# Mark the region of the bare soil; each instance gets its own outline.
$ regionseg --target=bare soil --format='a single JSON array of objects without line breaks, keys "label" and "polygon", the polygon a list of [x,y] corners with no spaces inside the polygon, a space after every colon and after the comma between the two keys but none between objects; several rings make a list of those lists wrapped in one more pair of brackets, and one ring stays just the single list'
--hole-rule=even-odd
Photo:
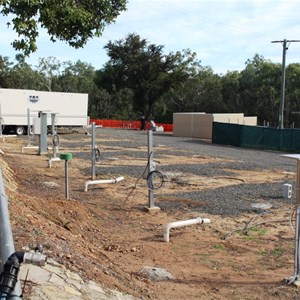
[{"label": "bare soil", "polygon": [[[48,156],[37,155],[35,149],[25,149],[21,153],[21,148],[27,144],[26,138],[7,138],[0,146],[3,152],[1,163],[8,197],[10,201],[10,214],[16,249],[32,249],[38,243],[43,244],[45,254],[61,263],[84,278],[96,281],[111,289],[115,289],[143,299],[299,299],[299,292],[296,286],[286,284],[284,279],[294,274],[294,261],[295,235],[290,227],[289,218],[292,207],[287,205],[264,214],[245,214],[235,217],[218,215],[200,214],[191,210],[161,210],[155,213],[150,213],[143,209],[148,205],[148,191],[144,180],[124,174],[125,180],[115,184],[106,184],[91,186],[88,192],[84,192],[84,183],[91,178],[84,170],[91,168],[91,161],[75,157],[77,153],[90,153],[90,148],[80,144],[80,135],[74,133],[74,140],[78,142],[78,146],[70,151],[62,147],[60,152],[72,152],[74,157],[69,163],[70,200],[64,197],[64,162],[53,162],[52,167],[48,167]],[[177,192],[204,189],[213,189],[220,186],[267,182],[274,182],[289,177],[295,177],[294,173],[262,171],[235,171],[235,175],[213,178],[190,175],[190,185],[166,184],[163,193],[174,193],[174,199]],[[212,219],[210,224],[189,226],[171,230],[169,243],[163,242],[163,225],[173,221],[190,219],[198,216]],[[175,278],[170,280],[154,281],[140,275],[138,271],[147,266],[164,268]],[[185,157],[178,160],[178,156],[169,155],[164,163],[178,163],[199,164],[203,161],[222,164],[223,159],[203,157]],[[146,160],[128,158],[112,160],[106,165],[146,165]],[[25,299],[30,299],[30,295],[25,295]]]}]

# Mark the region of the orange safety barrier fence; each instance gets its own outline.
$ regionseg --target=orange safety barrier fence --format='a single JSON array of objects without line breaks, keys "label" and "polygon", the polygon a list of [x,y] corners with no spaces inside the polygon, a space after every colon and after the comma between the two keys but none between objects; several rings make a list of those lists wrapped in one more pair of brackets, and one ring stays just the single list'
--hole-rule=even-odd
[{"label": "orange safety barrier fence", "polygon": [[[141,127],[141,122],[139,121],[130,121],[116,120],[96,119],[90,119],[90,124],[94,122],[95,122],[96,125],[106,127],[117,128],[128,129],[132,129],[139,130]],[[163,127],[165,132],[173,132],[173,124],[156,123],[157,126],[161,126]],[[150,122],[147,122],[146,127],[147,130],[151,129],[150,128]]]}]

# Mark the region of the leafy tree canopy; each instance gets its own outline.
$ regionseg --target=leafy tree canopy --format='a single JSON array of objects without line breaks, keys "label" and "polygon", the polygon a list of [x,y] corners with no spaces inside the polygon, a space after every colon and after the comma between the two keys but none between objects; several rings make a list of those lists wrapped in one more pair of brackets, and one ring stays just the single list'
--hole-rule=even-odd
[{"label": "leafy tree canopy", "polygon": [[[77,0],[0,0],[0,11],[3,16],[13,15],[12,22],[13,28],[20,38],[13,41],[12,44],[15,49],[23,51],[25,55],[35,52],[37,48],[36,41],[38,34],[38,26],[45,28],[50,36],[51,41],[61,40],[66,42],[71,46],[75,48],[80,48],[84,46],[88,40],[94,36],[101,36],[105,26],[113,22],[120,13],[126,9],[127,0],[84,0],[86,1]],[[7,26],[11,25],[8,21]]]},{"label": "leafy tree canopy", "polygon": [[162,45],[149,44],[147,41],[136,34],[130,34],[125,38],[114,42],[110,42],[105,46],[110,60],[101,72],[98,72],[96,81],[99,86],[107,87],[110,81],[117,90],[124,88],[132,89],[133,95],[133,109],[146,116],[146,118],[153,116],[155,104],[159,102],[162,96],[172,87],[186,80],[192,75],[194,66],[198,65],[195,59],[196,55],[189,50],[174,53],[164,54]]}]

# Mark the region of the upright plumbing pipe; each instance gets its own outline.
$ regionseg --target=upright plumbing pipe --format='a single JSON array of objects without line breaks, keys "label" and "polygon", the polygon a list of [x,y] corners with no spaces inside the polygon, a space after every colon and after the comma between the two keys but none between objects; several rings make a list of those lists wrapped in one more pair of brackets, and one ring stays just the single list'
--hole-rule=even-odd
[{"label": "upright plumbing pipe", "polygon": [[[154,157],[153,146],[153,132],[154,131],[150,130],[148,132],[147,130],[148,148],[148,174],[155,170],[155,166],[153,161]],[[153,209],[155,207],[154,202],[154,193],[153,189],[152,182],[150,184],[151,188],[149,189],[148,190],[148,207],[149,209]]]},{"label": "upright plumbing pipe", "polygon": [[91,155],[92,163],[92,180],[95,180],[96,176],[96,166],[95,162],[96,158],[95,156],[96,152],[95,153],[96,145],[96,137],[95,122],[92,122],[92,147],[91,151],[92,151]]},{"label": "upright plumbing pipe", "polygon": [[69,199],[69,187],[68,170],[68,161],[72,159],[73,156],[72,153],[61,153],[60,155],[60,159],[63,160],[65,160],[65,198]]},{"label": "upright plumbing pipe", "polygon": [[[0,170],[0,225],[1,246],[1,270],[5,263],[11,254],[15,252],[12,232],[11,228],[10,221],[8,206],[8,202],[4,187],[3,179],[2,175],[2,171]],[[10,299],[20,299],[19,295],[23,294],[22,293],[21,286],[19,281],[17,281],[13,294]]]},{"label": "upright plumbing pipe", "polygon": [[197,217],[198,218],[181,221],[172,222],[164,225],[163,234],[164,240],[165,242],[169,242],[169,237],[170,229],[173,228],[181,227],[191,225],[198,224],[202,224],[206,223],[207,224],[211,223],[211,221],[210,219]]},{"label": "upright plumbing pipe", "polygon": [[58,149],[59,143],[59,137],[57,133],[55,128],[56,118],[56,113],[51,113],[51,125],[52,137],[53,153],[53,158],[56,158],[57,156]]},{"label": "upright plumbing pipe", "polygon": [[100,152],[96,146],[96,130],[95,122],[93,122],[91,126],[92,126],[92,131],[91,135],[92,135],[92,151],[91,155],[92,167],[92,179],[88,181],[85,182],[85,184],[84,191],[87,192],[88,190],[88,186],[90,185],[99,184],[116,183],[121,181],[124,180],[124,177],[122,176],[115,178],[107,179],[95,180],[96,176],[96,161],[98,161],[97,158],[100,159]]},{"label": "upright plumbing pipe", "polygon": [[291,284],[292,283],[299,287],[300,284],[299,279],[300,259],[299,255],[300,245],[300,240],[299,236],[300,232],[300,207],[298,204],[296,211],[296,219],[295,238],[295,244],[294,263],[294,275],[286,279],[287,280],[287,284]]},{"label": "upright plumbing pipe", "polygon": [[47,140],[47,113],[44,111],[39,111],[40,125],[39,144],[39,155],[46,154],[48,153]]}]

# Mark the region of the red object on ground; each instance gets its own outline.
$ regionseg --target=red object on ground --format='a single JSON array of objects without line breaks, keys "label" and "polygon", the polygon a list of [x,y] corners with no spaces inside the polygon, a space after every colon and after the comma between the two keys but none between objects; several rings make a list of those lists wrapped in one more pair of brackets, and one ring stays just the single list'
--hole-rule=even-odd
[{"label": "red object on ground", "polygon": [[[95,122],[95,124],[99,126],[115,128],[130,129],[134,129],[139,130],[141,127],[141,122],[139,121],[128,121],[116,120],[96,119],[90,119],[90,124],[94,122]],[[156,123],[157,126],[163,126],[165,132],[173,132],[173,124]],[[151,129],[150,128],[150,124],[151,123],[147,122],[146,127],[147,130]]]}]

